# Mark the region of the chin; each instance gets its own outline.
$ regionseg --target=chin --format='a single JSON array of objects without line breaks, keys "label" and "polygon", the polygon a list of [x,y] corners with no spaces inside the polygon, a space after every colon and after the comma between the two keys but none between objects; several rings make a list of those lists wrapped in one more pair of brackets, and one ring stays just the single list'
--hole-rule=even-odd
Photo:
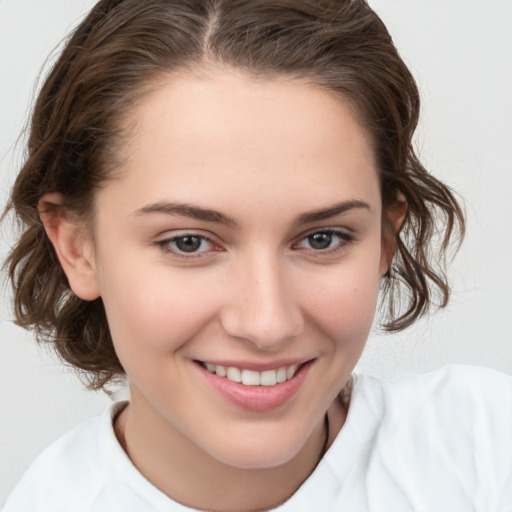
[{"label": "chin", "polygon": [[245,451],[242,450],[234,454],[229,454],[220,461],[227,465],[241,469],[266,469],[275,468],[283,465],[292,460],[299,450],[289,453],[263,453],[260,449],[257,454],[253,450]]},{"label": "chin", "polygon": [[242,469],[265,469],[277,467],[285,464],[293,459],[301,450],[304,446],[307,438],[299,439],[291,435],[287,435],[283,434],[272,436],[270,439],[263,436],[245,436],[239,441],[227,440],[222,446],[223,450],[215,450],[215,453],[210,452],[210,455],[224,464]]}]

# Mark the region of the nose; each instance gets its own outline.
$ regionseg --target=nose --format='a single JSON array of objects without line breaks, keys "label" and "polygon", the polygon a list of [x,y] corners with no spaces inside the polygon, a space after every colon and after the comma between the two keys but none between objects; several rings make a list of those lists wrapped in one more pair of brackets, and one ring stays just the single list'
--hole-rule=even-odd
[{"label": "nose", "polygon": [[232,276],[230,299],[223,309],[221,316],[221,320],[224,330],[231,336],[249,341],[261,350],[270,351],[278,349],[302,332],[304,327],[304,318],[296,297],[293,293],[293,279],[283,268],[283,264],[276,258],[267,257],[259,259],[255,258],[250,262],[241,263]]}]

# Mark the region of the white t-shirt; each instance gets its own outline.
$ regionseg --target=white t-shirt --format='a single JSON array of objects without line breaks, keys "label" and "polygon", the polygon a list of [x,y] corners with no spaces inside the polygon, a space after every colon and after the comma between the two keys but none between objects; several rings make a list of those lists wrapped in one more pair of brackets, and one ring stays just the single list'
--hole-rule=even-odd
[{"label": "white t-shirt", "polygon": [[[276,509],[280,512],[365,511],[378,512],[425,511],[453,512],[472,511],[491,512],[512,511],[512,377],[489,369],[460,366],[449,366],[424,375],[408,376],[386,381],[366,376],[355,376],[353,390],[347,420],[331,447],[310,477],[288,501]],[[133,465],[119,444],[113,431],[112,418],[122,404],[116,404],[100,416],[89,420],[70,431],[45,450],[29,468],[6,502],[4,512],[109,512],[170,511],[183,512],[192,510],[173,501],[144,478]]]}]

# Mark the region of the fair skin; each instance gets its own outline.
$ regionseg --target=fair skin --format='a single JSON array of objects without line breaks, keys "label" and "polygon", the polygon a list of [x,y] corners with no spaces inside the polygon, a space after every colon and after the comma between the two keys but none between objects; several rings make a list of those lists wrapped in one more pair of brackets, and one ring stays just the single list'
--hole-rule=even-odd
[{"label": "fair skin", "polygon": [[[329,411],[330,445],[345,422],[346,412],[337,397],[362,353],[374,316],[379,280],[389,266],[394,247],[382,238],[382,209],[378,176],[370,139],[344,100],[303,81],[286,79],[258,80],[227,70],[213,70],[205,74],[185,74],[162,81],[136,108],[130,143],[126,144],[122,174],[96,193],[93,237],[84,235],[82,227],[58,210],[41,215],[74,292],[87,301],[102,296],[116,350],[130,381],[131,402],[116,423],[118,435],[133,463],[152,483],[175,500],[193,507],[211,510],[264,510],[287,499],[313,471],[325,440],[324,415]],[[245,370],[248,377],[270,378],[270,385],[246,385],[222,376],[222,366]],[[272,379],[287,372],[291,371],[289,380],[274,384]],[[62,200],[51,193],[41,203]],[[402,217],[392,218],[397,228]]]}]

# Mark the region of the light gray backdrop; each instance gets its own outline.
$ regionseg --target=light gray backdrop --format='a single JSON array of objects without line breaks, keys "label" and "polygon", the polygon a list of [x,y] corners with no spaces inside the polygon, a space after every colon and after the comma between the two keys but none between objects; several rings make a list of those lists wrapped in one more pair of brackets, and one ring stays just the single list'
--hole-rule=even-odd
[{"label": "light gray backdrop", "polygon": [[[448,308],[400,335],[393,336],[373,335],[358,370],[388,376],[411,371],[423,371],[454,362],[484,365],[512,373],[512,335],[510,331],[512,311],[512,84],[512,2],[508,0],[450,0],[435,2],[428,0],[372,0],[371,4],[386,22],[400,51],[418,80],[422,92],[423,116],[417,139],[418,150],[427,167],[465,197],[469,232],[464,245],[450,270],[454,285],[453,298]],[[44,350],[37,347],[30,335],[10,323],[9,294],[3,286],[0,322],[0,503],[36,454],[60,434],[85,418],[98,413],[110,402],[107,396],[84,391],[76,378]],[[47,55],[94,2],[90,0],[0,0],[0,199],[2,207],[22,156],[14,145],[28,115],[36,77]],[[0,253],[3,261],[12,236],[4,225]]]}]

